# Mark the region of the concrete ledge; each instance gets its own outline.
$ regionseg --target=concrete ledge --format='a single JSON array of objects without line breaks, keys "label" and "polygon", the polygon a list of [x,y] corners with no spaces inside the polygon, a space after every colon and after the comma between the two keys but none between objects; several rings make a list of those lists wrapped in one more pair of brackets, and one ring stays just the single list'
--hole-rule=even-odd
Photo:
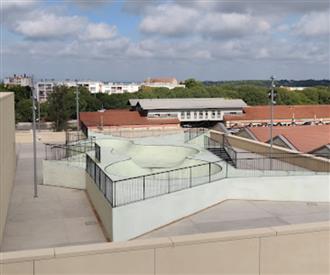
[{"label": "concrete ledge", "polygon": [[158,238],[156,239],[138,240],[121,242],[105,243],[96,244],[76,246],[64,247],[55,248],[55,257],[58,258],[65,257],[80,256],[93,254],[98,254],[111,253],[132,251],[141,250],[160,248],[165,247],[169,247],[174,246],[169,238]]},{"label": "concrete ledge", "polygon": [[329,238],[330,222],[320,222],[319,223],[305,224],[223,232],[219,232],[194,235],[110,243],[106,243],[76,246],[1,253],[0,257],[0,273],[4,275],[19,274],[39,275],[44,274],[170,274],[290,274],[329,274],[330,269],[329,258]]},{"label": "concrete ledge", "polygon": [[254,229],[250,229],[230,231],[219,232],[200,234],[187,235],[170,237],[172,241],[174,246],[191,245],[195,244],[199,244],[213,242],[218,242],[238,240],[255,238],[271,236],[276,236],[276,232],[271,228],[258,228]]},{"label": "concrete ledge", "polygon": [[276,235],[284,235],[295,234],[312,232],[329,231],[330,231],[330,221],[326,222],[319,222],[303,224],[296,224],[281,226],[271,227],[275,232],[276,230]]},{"label": "concrete ledge", "polygon": [[21,262],[28,261],[37,260],[50,259],[55,257],[55,253],[54,248],[48,248],[46,249],[25,250],[18,251],[6,252],[4,252],[0,253],[0,264],[11,263]]}]

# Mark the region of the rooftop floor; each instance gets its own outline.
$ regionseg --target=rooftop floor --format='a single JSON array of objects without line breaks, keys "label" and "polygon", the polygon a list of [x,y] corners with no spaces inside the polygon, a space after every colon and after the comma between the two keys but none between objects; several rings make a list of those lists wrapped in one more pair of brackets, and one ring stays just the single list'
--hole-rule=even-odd
[{"label": "rooftop floor", "polygon": [[[106,241],[100,225],[88,199],[85,191],[65,188],[40,185],[38,186],[39,198],[33,198],[33,147],[27,134],[26,138],[19,137],[17,140],[23,143],[16,143],[17,149],[17,165],[16,176],[10,203],[1,251],[8,251],[80,244],[102,242]],[[38,160],[38,182],[42,183],[42,160],[44,157],[44,145],[38,142],[37,150]]]},{"label": "rooftop floor", "polygon": [[256,228],[276,226],[292,224],[309,223],[330,220],[330,203],[289,202],[261,201],[228,200],[221,203],[175,222],[143,235],[139,239],[163,237],[214,232]]}]

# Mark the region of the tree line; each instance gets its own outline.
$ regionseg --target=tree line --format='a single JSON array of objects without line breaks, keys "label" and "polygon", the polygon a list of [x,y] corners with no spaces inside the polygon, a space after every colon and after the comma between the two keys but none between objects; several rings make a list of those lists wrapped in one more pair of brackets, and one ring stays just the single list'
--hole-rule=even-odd
[{"label": "tree line", "polygon": [[[269,88],[265,85],[260,85],[257,83],[248,81],[235,83],[231,82],[225,82],[221,84],[207,84],[191,79],[185,81],[186,88],[179,87],[171,90],[164,88],[154,88],[142,86],[137,93],[111,94],[92,94],[84,87],[79,87],[79,103],[81,112],[88,111],[96,111],[102,109],[111,109],[128,108],[128,100],[132,98],[187,98],[191,97],[198,98],[212,98],[219,97],[244,100],[249,105],[265,105],[269,103],[268,94]],[[56,86],[53,93],[49,95],[48,101],[40,104],[41,116],[42,121],[53,121],[55,130],[60,130],[65,129],[67,120],[76,118],[76,89],[63,86]],[[314,86],[301,91],[291,91],[281,88],[276,88],[277,92],[276,104],[282,105],[321,104],[330,104],[330,86]],[[32,112],[31,89],[28,87],[6,87],[0,84],[0,92],[10,91],[14,92],[15,96],[16,122],[32,122]]]}]

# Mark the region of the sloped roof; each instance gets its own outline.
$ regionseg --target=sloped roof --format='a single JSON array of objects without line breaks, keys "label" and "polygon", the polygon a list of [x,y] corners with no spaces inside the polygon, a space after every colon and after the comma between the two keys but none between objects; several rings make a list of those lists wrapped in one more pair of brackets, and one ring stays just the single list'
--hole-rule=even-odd
[{"label": "sloped roof", "polygon": [[[239,99],[211,98],[165,98],[161,99],[139,99],[137,104],[139,104],[143,110],[156,110],[187,109],[206,109],[229,108],[242,108],[247,106],[243,100]],[[130,101],[130,103],[134,104],[135,100]]]},{"label": "sloped roof", "polygon": [[[274,119],[290,119],[294,118],[297,119],[326,118],[330,118],[330,105],[278,105],[274,107]],[[267,104],[266,106],[250,106],[243,108],[244,114],[240,115],[231,115],[229,114],[224,116],[224,120],[227,121],[246,120],[250,121],[255,120],[266,120],[270,118],[270,108]]]},{"label": "sloped roof", "polygon": [[149,118],[141,116],[138,112],[125,109],[118,109],[114,110],[109,110],[102,112],[80,112],[80,120],[85,126],[90,127],[95,126],[99,126],[103,123],[103,126],[117,126],[138,125],[150,125],[173,124],[180,124],[179,120],[176,118],[170,118],[166,119],[158,118]]},{"label": "sloped roof", "polygon": [[[277,136],[282,136],[290,142],[297,150],[305,153],[310,152],[325,145],[330,144],[330,125],[317,125],[315,126],[279,126],[273,127],[273,138]],[[270,139],[270,127],[248,127],[247,129],[252,132],[256,139],[263,142],[268,142]]]}]

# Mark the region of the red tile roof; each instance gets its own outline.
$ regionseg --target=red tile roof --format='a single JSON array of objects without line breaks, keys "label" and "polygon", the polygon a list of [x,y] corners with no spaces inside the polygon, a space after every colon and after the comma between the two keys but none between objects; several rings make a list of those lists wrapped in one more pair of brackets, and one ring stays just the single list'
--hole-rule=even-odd
[{"label": "red tile roof", "polygon": [[[298,151],[306,153],[312,151],[330,143],[330,125],[317,125],[315,126],[279,126],[273,127],[273,137],[280,135],[284,136]],[[269,141],[270,137],[270,131],[269,127],[247,127],[259,141],[265,142]]]},{"label": "red tile roof", "polygon": [[124,126],[145,125],[147,126],[150,125],[179,124],[181,122],[176,118],[163,119],[161,118],[149,118],[141,116],[138,111],[132,111],[125,109],[117,109],[115,110],[107,110],[103,112],[80,112],[80,120],[86,127],[101,126],[99,125],[108,126]]},{"label": "red tile roof", "polygon": [[[330,105],[278,105],[274,107],[274,119],[293,119],[291,118],[300,119],[326,118],[330,118]],[[269,120],[270,116],[270,108],[267,104],[267,106],[252,106],[244,107],[243,110],[244,114],[240,115],[225,115],[224,118],[225,121],[233,121],[246,120],[250,121],[255,120]]]}]

